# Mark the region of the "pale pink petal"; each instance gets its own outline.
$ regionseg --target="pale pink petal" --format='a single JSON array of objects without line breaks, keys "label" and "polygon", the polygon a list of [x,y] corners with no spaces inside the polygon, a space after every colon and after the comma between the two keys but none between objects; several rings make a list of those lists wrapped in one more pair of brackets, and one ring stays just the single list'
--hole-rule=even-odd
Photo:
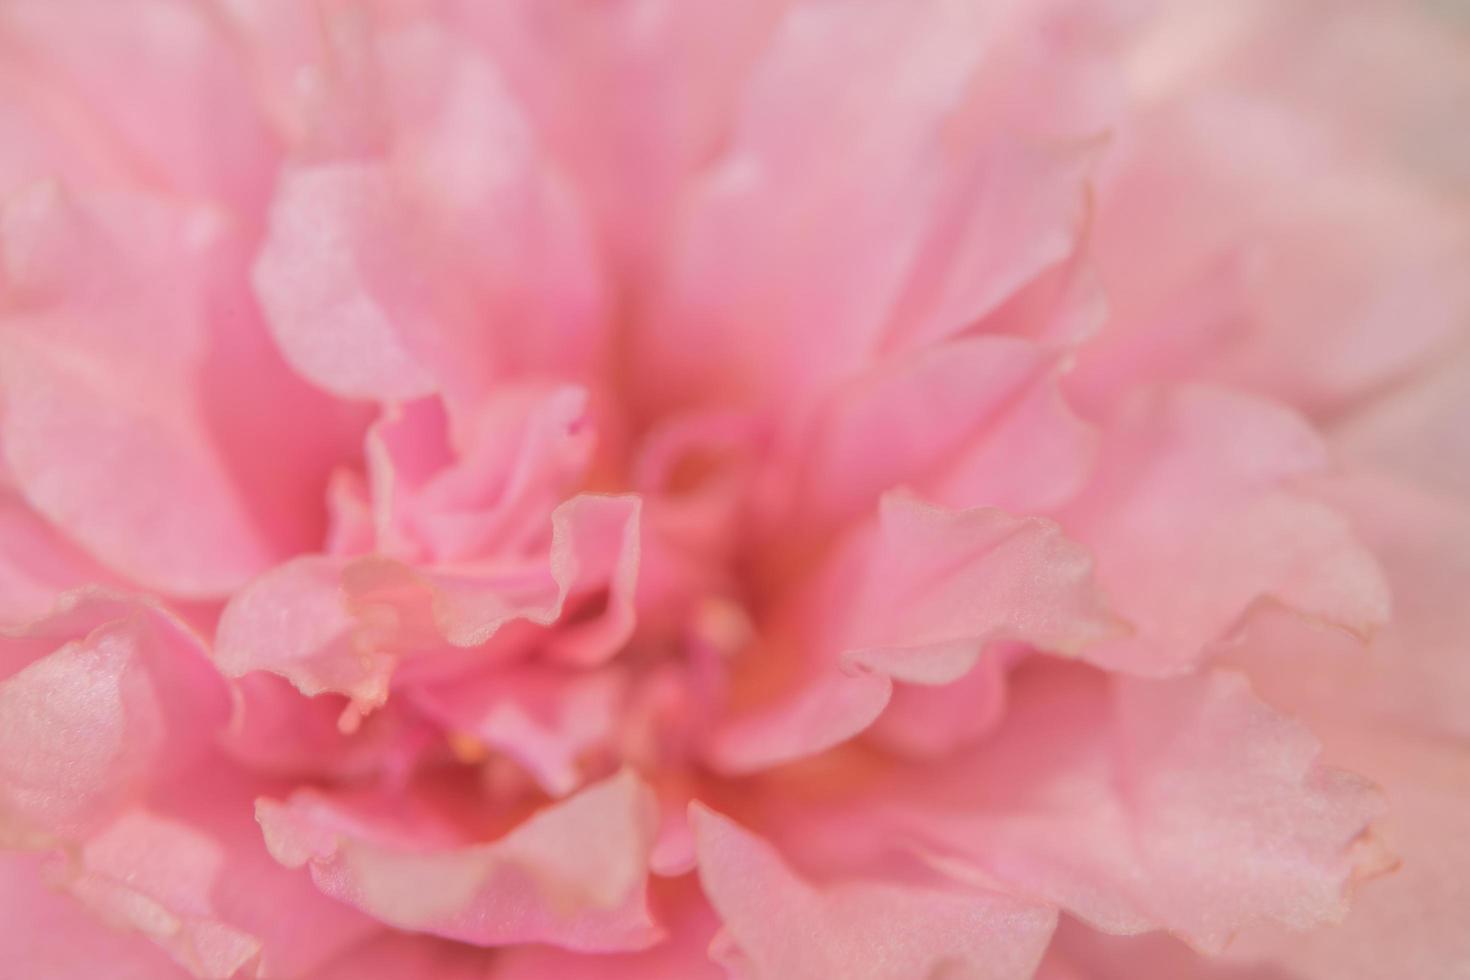
[{"label": "pale pink petal", "polygon": [[1470,499],[1470,433],[1463,422],[1470,407],[1470,349],[1463,347],[1433,364],[1406,383],[1391,388],[1335,423],[1330,432],[1334,448],[1357,464],[1390,471],[1429,490],[1438,490],[1463,500]]},{"label": "pale pink petal", "polygon": [[342,163],[289,172],[283,177],[272,207],[270,237],[255,266],[256,290],[282,352],[295,369],[337,395],[358,398],[408,399],[430,393],[436,388],[428,352],[415,351],[409,339],[435,329],[432,313],[417,308],[416,290],[421,291],[403,255],[404,243],[394,241],[393,189],[383,167],[362,163]]},{"label": "pale pink petal", "polygon": [[1351,912],[1340,928],[1301,935],[1263,932],[1243,938],[1231,958],[1279,967],[1300,980],[1331,980],[1351,976],[1387,980],[1398,977],[1453,980],[1470,964],[1470,854],[1460,818],[1470,804],[1470,755],[1463,744],[1359,729],[1350,723],[1324,729],[1330,755],[1381,782],[1389,805],[1381,827],[1385,845],[1400,863],[1392,874],[1364,884],[1355,895]]},{"label": "pale pink petal", "polygon": [[559,164],[572,174],[598,221],[598,229],[617,269],[627,273],[620,284],[639,296],[655,287],[656,265],[673,243],[668,236],[686,180],[697,175],[728,134],[730,112],[786,1],[760,0],[736,4],[710,0],[645,3],[630,17],[626,9],[588,5],[572,0],[518,0],[486,6],[473,0],[454,0],[446,5],[453,23],[463,26],[488,48]]},{"label": "pale pink petal", "polygon": [[61,135],[73,143],[72,156],[85,157],[91,152],[118,160],[126,179],[138,186],[162,184],[180,197],[213,198],[250,221],[263,202],[278,152],[276,142],[254,100],[250,78],[224,34],[202,6],[177,0],[16,0],[0,12],[0,35],[10,53],[19,48],[27,57],[14,59],[28,68],[48,97],[36,99]]},{"label": "pale pink petal", "polygon": [[1470,611],[1460,599],[1470,568],[1470,515],[1453,500],[1417,490],[1391,478],[1362,476],[1324,481],[1313,489],[1348,516],[1382,563],[1394,596],[1394,617],[1366,648],[1346,637],[1335,636],[1281,611],[1264,610],[1252,616],[1227,655],[1231,663],[1249,672],[1262,695],[1316,721],[1352,716],[1362,722],[1431,735],[1470,735],[1464,704],[1470,696],[1470,659],[1464,654]]},{"label": "pale pink petal", "polygon": [[988,643],[1005,639],[1072,656],[1123,631],[1092,581],[1093,558],[1049,521],[1014,517],[992,508],[950,511],[899,493],[883,498],[878,543],[867,568],[864,590],[855,597],[855,612],[846,636],[844,662],[883,672],[908,683],[943,684],[958,679],[972,667]]},{"label": "pale pink petal", "polygon": [[18,977],[52,980],[95,980],[104,976],[112,980],[183,980],[190,975],[170,961],[168,955],[137,934],[128,933],[97,919],[73,898],[44,883],[40,856],[7,854],[0,858],[0,920],[4,921],[6,969]]},{"label": "pale pink petal", "polygon": [[646,907],[647,861],[657,820],[654,799],[636,776],[626,770],[530,817],[505,836],[493,842],[434,847],[424,835],[372,825],[334,808],[328,799],[303,791],[284,803],[262,798],[256,808],[271,854],[288,867],[308,866],[319,889],[397,928],[420,931],[482,945],[538,941],[589,951],[643,948],[661,936]]},{"label": "pale pink petal", "polygon": [[6,747],[0,766],[0,834],[11,846],[34,846],[69,840],[92,830],[158,783],[198,760],[227,719],[228,703],[225,686],[208,661],[201,640],[179,621],[147,601],[98,592],[71,592],[53,615],[0,637],[0,740]]},{"label": "pale pink petal", "polygon": [[[1375,114],[1363,107],[1392,96],[1393,84],[1369,85],[1374,96],[1347,96],[1371,77],[1397,78],[1419,59],[1439,56],[1441,39],[1421,39],[1413,56],[1403,55],[1403,28],[1417,17],[1400,5],[1362,4],[1329,19],[1309,15],[1310,5],[1245,3],[1211,14],[1187,4],[1161,4],[1167,15],[1141,34],[1130,64],[1141,101],[1124,140],[1120,141],[1100,211],[1096,255],[1114,312],[1110,329],[1082,355],[1077,384],[1092,404],[1110,401],[1136,385],[1203,377],[1253,387],[1314,413],[1331,413],[1421,364],[1452,342],[1470,306],[1470,292],[1458,272],[1470,255],[1470,236],[1458,212],[1421,180],[1418,186],[1396,153],[1432,136],[1405,137],[1405,120],[1437,104],[1448,71],[1393,111]],[[1395,72],[1382,70],[1391,49],[1399,52]],[[1361,113],[1348,126],[1340,116]]]},{"label": "pale pink petal", "polygon": [[112,576],[67,540],[14,494],[0,488],[0,624],[19,624],[42,616],[52,608],[64,592],[91,583],[112,583]]},{"label": "pale pink petal", "polygon": [[[423,676],[433,676],[439,646],[479,647],[509,623],[549,626],[563,616],[571,599],[607,591],[605,610],[553,639],[551,653],[574,663],[597,663],[616,653],[633,628],[638,552],[639,501],[636,497],[581,494],[553,511],[548,557],[497,564],[419,570],[390,559],[367,557],[351,560],[309,555],[279,567],[238,593],[221,616],[214,656],[223,671],[231,677],[262,669],[282,675],[307,694],[345,693],[358,710],[371,710],[385,702],[394,673],[405,654],[417,653]],[[464,658],[441,658],[454,671],[464,670]]]},{"label": "pale pink petal", "polygon": [[1458,980],[1470,958],[1470,935],[1467,930],[1466,870],[1470,857],[1456,816],[1464,810],[1470,785],[1463,746],[1388,733],[1355,731],[1353,725],[1327,729],[1329,751],[1380,780],[1390,804],[1381,826],[1386,845],[1399,861],[1392,873],[1361,885],[1353,897],[1352,910],[1340,926],[1304,933],[1258,928],[1241,935],[1221,956],[1203,957],[1175,939],[1161,934],[1125,938],[1100,935],[1076,923],[1063,920],[1056,943],[1083,980],[1132,980],[1140,976],[1187,980],[1395,980],[1404,976],[1431,980]]},{"label": "pale pink petal", "polygon": [[[191,598],[225,593],[287,554],[315,545],[323,530],[319,495],[353,422],[292,377],[264,336],[238,267],[243,258],[241,234],[218,209],[138,194],[70,198],[50,185],[40,185],[8,201],[0,220],[0,257],[13,299],[0,310],[0,377],[7,405],[0,437],[15,486],[29,504],[101,562],[135,581]],[[172,289],[155,288],[158,281],[174,281]],[[268,439],[272,452],[257,451]]]},{"label": "pale pink petal", "polygon": [[[1050,66],[1065,59],[1066,26],[1049,31],[1011,5],[885,2],[850,9],[802,2],[788,8],[751,72],[723,152],[687,195],[675,232],[680,243],[652,317],[635,335],[639,362],[669,381],[667,389],[639,397],[659,403],[770,395],[800,406],[824,384],[851,372],[878,350],[894,317],[903,314],[931,338],[961,329],[1042,268],[1067,256],[1082,189],[1075,168],[1020,165],[1049,155],[1028,153],[1030,142],[1056,133],[1013,135],[1002,119],[1016,89],[1008,72],[986,75],[985,67],[1007,63],[1005,41],[1021,36],[1041,50],[1016,56]],[[1033,16],[1044,23],[1051,7]]]},{"label": "pale pink petal", "polygon": [[[343,397],[394,400],[441,392],[456,406],[473,403],[494,377],[507,371],[578,370],[596,350],[598,338],[588,330],[601,310],[601,284],[588,237],[570,194],[546,164],[520,111],[509,99],[493,65],[474,48],[426,21],[364,30],[348,11],[331,13],[346,50],[329,57],[316,114],[325,130],[357,118],[371,157],[335,147],[328,131],[313,134],[315,160],[286,170],[271,209],[270,233],[255,269],[255,285],[287,359],[308,378]],[[362,77],[338,78],[347,63]]]},{"label": "pale pink petal", "polygon": [[739,980],[781,980],[798,977],[843,977],[855,980],[906,980],[913,977],[962,975],[982,980],[1031,977],[1054,925],[1054,914],[1043,908],[987,891],[872,880],[848,880],[817,886],[796,875],[771,845],[697,803],[692,815],[697,840],[701,882],[725,925],[711,952]]},{"label": "pale pink petal", "polygon": [[1076,415],[1060,391],[1056,379],[1049,378],[1030,388],[984,438],[953,460],[931,493],[934,501],[959,509],[978,506],[992,506],[1019,513],[1049,513],[1071,500],[1081,491],[1092,472],[1099,440],[1092,426]]},{"label": "pale pink petal", "polygon": [[762,656],[797,659],[798,666],[780,665],[769,669],[776,679],[745,682],[766,689],[759,707],[732,711],[711,736],[706,751],[711,764],[725,772],[747,772],[814,754],[854,736],[874,722],[890,698],[894,681],[927,685],[951,684],[970,671],[992,642],[1010,640],[1073,655],[1121,631],[1092,582],[1092,559],[1049,521],[1013,517],[995,509],[948,511],[900,493],[883,498],[879,527],[836,558],[808,603],[817,624],[797,648],[775,645]]},{"label": "pale pink petal", "polygon": [[588,419],[586,390],[573,386],[501,385],[471,413],[461,417],[461,432],[451,432],[440,402],[417,403],[402,410],[389,409],[369,433],[367,447],[370,479],[378,515],[380,551],[442,562],[470,560],[516,551],[539,542],[551,512],[582,483],[593,448],[594,436]]},{"label": "pale pink petal", "polygon": [[1356,873],[1380,870],[1356,844],[1381,806],[1363,780],[1317,763],[1318,745],[1307,731],[1254,699],[1241,677],[1220,673],[1167,681],[1113,679],[1081,667],[1052,665],[1028,670],[1013,684],[1004,724],[990,740],[954,762],[910,770],[869,805],[887,814],[878,825],[908,840],[953,874],[978,873],[1021,895],[1058,905],[1104,931],[1125,933],[1168,928],[1202,949],[1219,949],[1240,927],[1272,920],[1299,929],[1340,920],[1347,910],[1345,889]]},{"label": "pale pink petal", "polygon": [[1104,644],[1086,653],[1096,664],[1142,674],[1174,674],[1198,664],[1253,606],[1269,599],[1328,625],[1366,635],[1389,617],[1387,588],[1374,561],[1339,513],[1293,489],[1294,482],[1326,470],[1326,448],[1302,419],[1281,406],[1221,389],[1187,387],[1136,399],[1107,427],[1098,474],[1086,492],[1060,519],[1068,532],[1090,547],[1097,562],[1098,578],[1120,615],[1134,627],[1134,636]]},{"label": "pale pink petal", "polygon": [[162,791],[150,803],[128,810],[76,849],[54,861],[48,875],[107,922],[146,935],[192,975],[207,980],[228,980],[244,968],[247,976],[300,976],[376,928],[373,921],[320,895],[306,875],[286,870],[270,859],[250,818],[251,797],[260,786],[242,780],[225,766],[197,772]]},{"label": "pale pink petal", "polygon": [[1001,337],[981,337],[933,347],[912,356],[883,363],[879,368],[840,387],[817,415],[793,457],[804,520],[845,521],[868,512],[881,494],[902,484],[917,489],[937,480],[967,448],[1004,423],[1009,408],[1046,370],[1049,360],[1044,351],[1025,341]]},{"label": "pale pink petal", "polygon": [[467,737],[516,761],[552,796],[565,796],[583,781],[578,757],[593,750],[608,748],[620,725],[627,678],[614,670],[582,671],[537,664],[524,664],[415,690],[411,696],[416,705],[457,735]]},{"label": "pale pink petal", "polygon": [[1030,652],[1020,644],[997,644],[964,676],[947,685],[895,684],[889,704],[864,736],[887,749],[914,757],[943,756],[979,741],[991,732],[1003,719],[1006,702],[1006,679],[1011,667]]},{"label": "pale pink petal", "polygon": [[659,894],[661,908],[667,908],[672,919],[668,924],[670,936],[649,950],[628,953],[580,954],[544,946],[518,946],[506,950],[498,956],[487,980],[636,980],[721,980],[727,976],[724,970],[709,959],[708,948],[719,923],[691,875]]},{"label": "pale pink petal", "polygon": [[254,670],[268,670],[287,679],[308,697],[330,692],[344,694],[358,704],[376,706],[385,701],[394,658],[386,649],[388,625],[375,628],[355,614],[341,581],[346,560],[324,556],[305,556],[275,568],[236,593],[220,618],[213,654],[215,662],[226,676],[241,677]]}]

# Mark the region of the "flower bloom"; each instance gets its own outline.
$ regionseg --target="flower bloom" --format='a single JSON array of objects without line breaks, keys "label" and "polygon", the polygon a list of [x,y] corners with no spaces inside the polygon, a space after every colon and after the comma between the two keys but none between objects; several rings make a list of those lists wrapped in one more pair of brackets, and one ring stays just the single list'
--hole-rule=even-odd
[{"label": "flower bloom", "polygon": [[0,758],[0,972],[22,978],[827,980],[1208,978],[1461,980],[1470,974],[1470,715],[1470,435],[1470,17],[1455,2],[1108,0],[6,0],[0,3]]}]

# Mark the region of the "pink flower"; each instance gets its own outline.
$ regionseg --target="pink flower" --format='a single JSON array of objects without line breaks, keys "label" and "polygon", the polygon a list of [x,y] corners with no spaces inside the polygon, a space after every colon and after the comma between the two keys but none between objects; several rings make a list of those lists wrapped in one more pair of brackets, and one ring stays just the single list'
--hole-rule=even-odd
[{"label": "pink flower", "polygon": [[0,972],[22,978],[570,978],[804,980],[1211,978],[1452,980],[1470,975],[1469,723],[1470,439],[1470,23],[1456,2],[1105,0],[6,0],[0,4],[0,471]]}]

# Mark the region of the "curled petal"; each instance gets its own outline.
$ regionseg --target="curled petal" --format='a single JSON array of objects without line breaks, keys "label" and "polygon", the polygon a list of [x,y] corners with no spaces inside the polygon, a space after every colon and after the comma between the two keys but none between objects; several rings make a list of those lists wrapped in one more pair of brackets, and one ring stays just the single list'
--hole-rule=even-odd
[{"label": "curled petal", "polygon": [[469,737],[512,758],[528,771],[549,795],[565,796],[581,782],[578,756],[590,750],[606,747],[618,730],[626,685],[624,675],[609,670],[579,671],[529,663],[439,685],[430,685],[413,692],[414,702],[451,731]]},{"label": "curled petal", "polygon": [[305,876],[287,871],[270,859],[250,818],[251,791],[257,787],[223,765],[208,771],[197,771],[159,792],[144,805],[133,807],[50,865],[48,877],[90,909],[102,922],[144,935],[199,980],[227,980],[240,976],[302,976],[376,928],[372,920],[323,897]]},{"label": "curled petal", "polygon": [[[216,663],[231,677],[262,669],[283,675],[306,694],[346,694],[360,710],[383,705],[394,673],[405,654],[421,653],[420,662],[432,661],[443,646],[478,647],[511,622],[549,627],[565,614],[570,599],[606,591],[605,610],[555,637],[550,654],[575,663],[596,664],[616,652],[634,628],[640,501],[632,496],[587,495],[568,500],[553,512],[549,557],[542,562],[525,559],[499,566],[418,570],[395,560],[369,556],[357,560],[308,555],[273,570],[236,595],[221,617],[215,648]],[[462,660],[449,658],[452,669],[463,670]]]},{"label": "curled petal", "polygon": [[1389,617],[1388,587],[1370,552],[1358,542],[1346,520],[1328,506],[1301,493],[1295,484],[1326,469],[1326,448],[1305,421],[1284,407],[1221,389],[1188,387],[1137,399],[1107,431],[1097,478],[1060,521],[1096,555],[1099,581],[1135,634],[1093,648],[1086,655],[1097,664],[1134,673],[1160,675],[1185,671],[1200,663],[1257,603],[1273,601],[1326,624],[1365,636]]},{"label": "curled petal", "polygon": [[1091,580],[1092,559],[1049,521],[1014,517],[990,508],[951,512],[900,493],[883,498],[879,528],[833,564],[821,595],[811,601],[816,619],[826,617],[824,643],[830,659],[809,657],[783,681],[766,682],[774,695],[757,709],[735,713],[714,732],[707,750],[712,763],[723,770],[739,772],[763,768],[817,753],[852,737],[873,724],[888,703],[895,683],[947,685],[966,675],[995,641],[1014,641],[1073,655],[1122,631]]},{"label": "curled petal", "polygon": [[657,941],[662,933],[646,907],[647,863],[657,822],[656,804],[649,790],[627,771],[591,786],[525,820],[504,837],[489,843],[425,848],[426,834],[413,834],[405,844],[402,830],[379,829],[334,807],[330,801],[303,790],[284,803],[261,798],[256,811],[272,855],[288,867],[308,866],[319,889],[397,928],[425,932],[479,945],[543,942],[578,950],[611,951],[642,948]]},{"label": "curled petal", "polygon": [[695,829],[701,881],[725,928],[712,945],[712,954],[739,980],[776,980],[799,977],[848,977],[854,980],[886,980],[955,975],[987,980],[1022,980],[1032,975],[1049,939],[1056,918],[1051,911],[991,892],[874,880],[856,880],[816,886],[795,875],[772,845],[697,803],[690,815]]}]

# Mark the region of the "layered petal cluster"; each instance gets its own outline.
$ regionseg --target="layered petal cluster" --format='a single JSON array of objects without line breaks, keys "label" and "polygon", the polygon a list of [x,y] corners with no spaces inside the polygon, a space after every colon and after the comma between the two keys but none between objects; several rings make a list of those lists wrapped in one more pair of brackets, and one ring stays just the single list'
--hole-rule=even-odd
[{"label": "layered petal cluster", "polygon": [[1470,861],[1459,817],[1470,807],[1470,617],[1470,275],[1470,18],[1456,2],[1103,0],[0,0],[0,946],[9,976],[57,978],[628,980],[1114,980],[1452,980],[1470,975]]}]

